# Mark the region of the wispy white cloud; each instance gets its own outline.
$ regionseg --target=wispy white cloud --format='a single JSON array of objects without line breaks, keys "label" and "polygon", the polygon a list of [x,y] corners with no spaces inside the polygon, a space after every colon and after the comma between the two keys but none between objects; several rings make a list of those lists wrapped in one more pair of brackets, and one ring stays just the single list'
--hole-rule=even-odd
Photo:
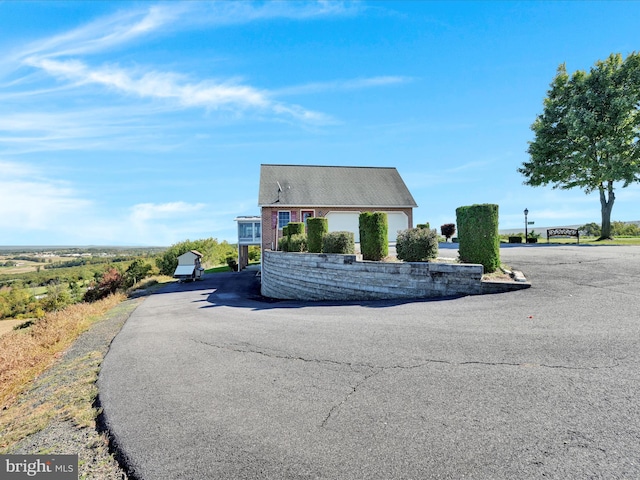
[{"label": "wispy white cloud", "polygon": [[166,135],[166,131],[176,127],[154,117],[154,113],[160,113],[156,109],[142,108],[128,105],[86,109],[45,112],[39,111],[16,111],[0,116],[0,150],[5,156],[47,151],[47,152],[71,150],[78,151],[101,150],[156,151],[171,144],[171,139]]},{"label": "wispy white cloud", "polygon": [[251,2],[216,1],[212,2],[192,2],[192,9],[188,14],[184,14],[182,20],[190,25],[205,25],[210,26],[240,24],[273,19],[310,20],[326,17],[341,17],[355,15],[360,13],[368,8],[362,1],[349,1],[327,0],[297,1],[277,0],[275,1]]},{"label": "wispy white cloud", "polygon": [[[286,117],[306,123],[316,124],[333,123],[328,115],[307,109],[302,106],[276,101],[272,92],[232,80],[202,79],[192,80],[181,74],[143,67],[127,68],[112,64],[92,65],[81,57],[114,49],[153,34],[161,35],[168,30],[194,27],[195,23],[209,25],[250,22],[264,19],[281,18],[305,19],[322,16],[341,15],[354,10],[352,6],[337,2],[267,2],[258,4],[245,2],[182,2],[153,5],[147,8],[120,12],[65,33],[32,43],[12,56],[16,64],[44,73],[62,82],[55,88],[76,89],[92,85],[100,85],[116,93],[172,103],[175,108],[204,108],[210,110],[224,109],[237,113],[255,112],[280,117]],[[5,93],[8,98],[37,94],[45,94],[52,89],[48,87]],[[10,81],[6,85],[18,86],[34,75],[33,70],[23,77]],[[366,79],[355,83],[390,82],[390,78]]]},{"label": "wispy white cloud", "polygon": [[187,12],[189,5],[181,2],[153,5],[144,9],[137,9],[122,11],[108,17],[99,19],[83,26],[53,37],[33,42],[17,54],[17,58],[23,58],[35,56],[49,58],[96,53],[122,45],[144,36],[169,28],[176,19]]},{"label": "wispy white cloud", "polygon": [[324,1],[295,1],[236,2],[220,1],[198,2],[167,2],[159,3],[143,8],[134,8],[120,11],[112,15],[98,19],[75,29],[49,38],[33,42],[18,52],[14,58],[23,58],[33,56],[50,58],[93,54],[116,48],[152,35],[162,35],[179,30],[248,23],[258,21],[282,18],[286,19],[301,20],[357,14],[366,7],[360,2]]},{"label": "wispy white cloud", "polygon": [[62,61],[45,58],[41,59],[30,57],[24,61],[31,66],[39,68],[57,78],[70,80],[78,86],[90,84],[97,84],[130,95],[146,98],[173,101],[182,107],[201,107],[214,110],[221,109],[233,110],[238,112],[253,109],[261,111],[269,111],[277,115],[287,115],[297,119],[312,123],[326,123],[330,121],[330,117],[322,113],[309,110],[297,105],[289,105],[274,101],[270,97],[269,93],[249,86],[229,83],[216,83],[210,80],[193,83],[186,80],[184,76],[168,72],[158,72],[154,71],[143,73],[131,71],[113,65],[95,68],[75,59]]},{"label": "wispy white cloud", "polygon": [[378,77],[360,78],[345,80],[338,80],[323,82],[315,82],[302,85],[286,87],[272,91],[273,95],[278,96],[299,95],[325,92],[357,90],[367,88],[380,87],[407,83],[413,81],[412,77],[394,76],[376,76]]},{"label": "wispy white cloud", "polygon": [[183,82],[184,78],[180,75],[172,73],[152,72],[138,74],[115,66],[109,66],[93,68],[78,60],[59,61],[55,60],[30,58],[25,61],[31,65],[39,68],[56,77],[73,81],[78,85],[93,83],[102,85],[128,94],[132,94],[142,97],[150,97],[170,99],[174,99],[185,106],[204,106],[212,108],[217,108],[227,104],[233,104],[243,107],[256,107],[263,108],[269,104],[263,93],[251,87],[227,84],[214,84],[210,82],[191,83]]}]

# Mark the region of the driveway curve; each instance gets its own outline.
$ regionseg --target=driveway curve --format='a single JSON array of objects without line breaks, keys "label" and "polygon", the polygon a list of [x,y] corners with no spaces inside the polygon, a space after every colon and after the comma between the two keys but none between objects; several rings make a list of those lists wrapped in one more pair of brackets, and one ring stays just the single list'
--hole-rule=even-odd
[{"label": "driveway curve", "polygon": [[[172,285],[142,302],[115,339],[99,375],[99,394],[107,426],[134,479],[417,479],[640,478],[640,294],[640,247],[526,245],[501,249],[502,261],[523,272],[532,283],[532,288],[510,293],[432,301],[404,302],[318,303],[261,301],[255,277],[249,272],[209,275],[201,282]],[[456,251],[443,249],[440,253],[455,255]]]}]

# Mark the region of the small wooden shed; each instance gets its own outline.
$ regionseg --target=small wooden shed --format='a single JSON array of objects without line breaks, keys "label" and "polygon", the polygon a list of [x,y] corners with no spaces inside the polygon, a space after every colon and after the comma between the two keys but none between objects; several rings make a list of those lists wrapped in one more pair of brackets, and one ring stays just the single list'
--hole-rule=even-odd
[{"label": "small wooden shed", "polygon": [[201,260],[203,256],[201,253],[195,250],[192,250],[178,256],[178,265],[174,273],[173,277],[182,280],[201,280],[204,273],[204,269],[201,265]]}]

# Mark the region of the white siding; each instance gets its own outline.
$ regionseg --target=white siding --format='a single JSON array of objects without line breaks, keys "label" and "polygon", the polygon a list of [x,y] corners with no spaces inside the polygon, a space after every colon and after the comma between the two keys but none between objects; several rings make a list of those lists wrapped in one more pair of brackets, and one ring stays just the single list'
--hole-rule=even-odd
[{"label": "white siding", "polygon": [[[359,243],[359,218],[360,212],[329,212],[325,215],[328,221],[328,227],[330,232],[339,231],[349,231],[354,233],[355,242]],[[409,222],[408,216],[403,212],[386,212],[388,221],[388,238],[390,242],[395,242],[397,238],[397,234],[399,230],[404,230],[408,228]]]},{"label": "white siding", "polygon": [[406,230],[409,226],[409,220],[407,215],[403,212],[386,212],[388,219],[388,237],[390,242],[394,242],[397,240],[397,236],[398,230]]}]

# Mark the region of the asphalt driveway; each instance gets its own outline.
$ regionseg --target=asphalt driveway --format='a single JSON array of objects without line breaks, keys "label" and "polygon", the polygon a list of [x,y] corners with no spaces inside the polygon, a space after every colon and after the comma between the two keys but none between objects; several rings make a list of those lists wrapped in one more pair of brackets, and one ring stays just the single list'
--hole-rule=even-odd
[{"label": "asphalt driveway", "polygon": [[[210,275],[202,282],[174,285],[148,298],[130,317],[106,356],[99,380],[99,390],[106,421],[134,476],[140,479],[413,479],[640,478],[640,247],[525,245],[502,249],[502,260],[524,273],[534,286],[518,292],[434,301],[404,302],[383,301],[341,304],[260,301],[255,279],[250,272]],[[441,249],[441,254],[455,256],[455,250]]]}]

